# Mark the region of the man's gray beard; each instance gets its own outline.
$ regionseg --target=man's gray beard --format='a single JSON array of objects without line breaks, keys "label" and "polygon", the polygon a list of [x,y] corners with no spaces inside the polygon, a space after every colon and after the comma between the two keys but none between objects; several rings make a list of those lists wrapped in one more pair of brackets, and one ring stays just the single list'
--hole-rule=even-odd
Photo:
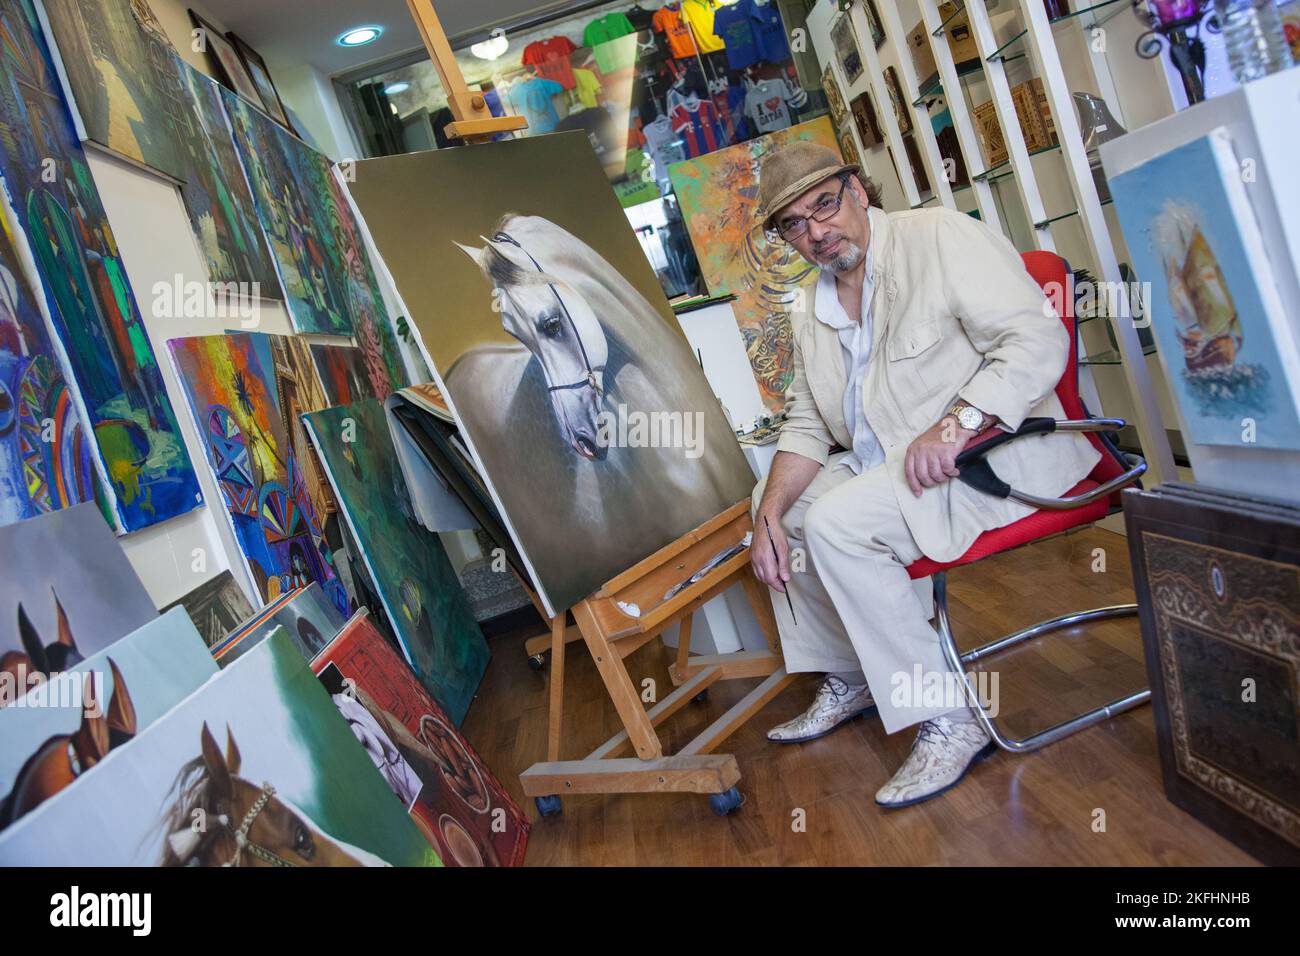
[{"label": "man's gray beard", "polygon": [[837,274],[852,270],[861,262],[864,255],[863,250],[855,244],[844,240],[847,248],[821,267],[833,273]]}]

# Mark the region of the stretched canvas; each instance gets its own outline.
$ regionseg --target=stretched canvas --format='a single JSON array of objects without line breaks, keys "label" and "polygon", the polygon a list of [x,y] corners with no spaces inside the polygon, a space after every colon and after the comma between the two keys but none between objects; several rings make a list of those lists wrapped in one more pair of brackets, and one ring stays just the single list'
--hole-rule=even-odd
[{"label": "stretched canvas", "polygon": [[366,370],[364,353],[360,349],[348,346],[312,343],[309,348],[328,402],[324,407],[352,404],[366,398],[379,398]]},{"label": "stretched canvas", "polygon": [[95,768],[107,755],[126,745],[214,675],[218,668],[184,609],[178,607],[142,627],[0,709],[0,793],[6,794],[0,804],[0,830],[6,827]]},{"label": "stretched canvas", "polygon": [[36,263],[66,372],[70,372],[82,418],[93,431],[120,530],[131,532],[195,509],[202,501],[196,477],[182,441],[166,389],[113,236],[29,0],[0,0],[0,67],[8,81],[0,89],[0,167],[20,229],[14,234],[22,262]]},{"label": "stretched canvas", "polygon": [[367,750],[368,755],[447,866],[512,866],[522,864],[530,827],[522,811],[448,717],[417,680],[362,610],[357,613],[333,642],[313,660],[312,667]]},{"label": "stretched canvas", "polygon": [[1230,139],[1221,130],[1160,155],[1109,179],[1138,278],[1151,286],[1144,298],[1160,355],[1180,411],[1188,439],[1198,444],[1300,449],[1300,381],[1288,380],[1275,329],[1284,330],[1287,319],[1281,306],[1264,242],[1254,217]]},{"label": "stretched canvas", "polygon": [[164,613],[176,607],[183,608],[209,647],[218,643],[233,631],[253,613],[253,608],[230,572],[226,570],[205,582],[175,602],[162,609]]},{"label": "stretched canvas", "polygon": [[305,659],[310,660],[332,640],[344,626],[345,617],[326,597],[319,586],[314,584],[290,593],[255,614],[211,648],[212,655],[220,667],[225,668],[249,651],[279,627],[284,628]]},{"label": "stretched canvas", "polygon": [[257,212],[278,268],[294,328],[300,332],[354,336],[363,353],[368,376],[376,393],[383,397],[406,382],[394,335],[358,226],[327,157],[308,147],[284,128],[228,90],[222,92],[239,154],[253,191]]},{"label": "stretched canvas", "polygon": [[[91,772],[0,834],[0,865],[94,866],[439,865],[438,855],[413,824],[288,636],[279,631],[203,686]],[[236,841],[236,830],[248,819],[246,841]],[[206,828],[193,826],[195,819],[206,820]]]},{"label": "stretched canvas", "polygon": [[293,444],[282,404],[274,337],[258,333],[231,334],[170,340],[168,344],[178,376],[184,387],[197,428],[242,553],[264,600],[268,601],[287,590],[319,582],[342,613],[348,611],[346,592],[334,573],[302,463]]},{"label": "stretched canvas", "polygon": [[765,406],[774,414],[784,407],[784,394],[793,377],[793,335],[788,314],[802,287],[814,279],[818,271],[789,245],[780,241],[770,242],[754,219],[760,182],[759,165],[768,153],[796,141],[810,141],[840,152],[835,130],[827,117],[820,118],[700,157],[671,165],[670,174],[684,222],[698,255],[701,272],[711,295],[737,295],[732,305]]},{"label": "stretched canvas", "polygon": [[25,686],[29,675],[63,671],[158,617],[157,609],[96,506],[85,503],[0,528],[0,558],[4,571],[0,576],[0,673]]},{"label": "stretched canvas", "polygon": [[181,157],[185,165],[185,181],[180,189],[194,234],[206,262],[210,283],[235,283],[242,297],[282,299],[278,276],[256,214],[254,202],[237,155],[221,101],[220,86],[173,54],[174,62],[188,102],[189,135],[182,140]]},{"label": "stretched canvas", "polygon": [[425,530],[416,519],[397,460],[384,408],[374,399],[307,415],[305,421],[338,500],[345,522],[407,660],[428,689],[458,725],[463,720],[488,662],[488,649],[460,583],[438,537]]},{"label": "stretched canvas", "polygon": [[349,187],[392,277],[420,344],[498,509],[504,516],[549,614],[563,612],[615,575],[751,494],[754,477],[632,230],[583,136],[556,134],[459,150],[442,150],[360,161]]},{"label": "stretched canvas", "polygon": [[43,301],[37,297],[17,256],[9,211],[0,203],[0,450],[0,526],[94,499],[97,480],[86,432],[64,375],[42,311]]},{"label": "stretched canvas", "polygon": [[177,73],[173,49],[140,23],[132,0],[41,0],[57,57],[84,137],[132,161],[144,165],[182,182],[186,179],[185,162],[181,153],[187,126],[187,106]]}]

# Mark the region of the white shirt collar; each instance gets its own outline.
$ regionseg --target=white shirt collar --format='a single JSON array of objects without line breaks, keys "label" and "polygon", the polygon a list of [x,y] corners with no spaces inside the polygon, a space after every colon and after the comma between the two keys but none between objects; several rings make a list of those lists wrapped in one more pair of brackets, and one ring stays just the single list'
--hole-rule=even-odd
[{"label": "white shirt collar", "polygon": [[[839,330],[855,324],[855,320],[849,317],[840,302],[837,291],[835,273],[823,268],[820,272],[817,282],[814,306],[815,318],[832,328]],[[868,217],[871,228],[866,257],[863,283],[864,293],[864,308],[869,300],[868,293],[873,283],[873,267],[875,235],[875,207],[868,207]]]}]

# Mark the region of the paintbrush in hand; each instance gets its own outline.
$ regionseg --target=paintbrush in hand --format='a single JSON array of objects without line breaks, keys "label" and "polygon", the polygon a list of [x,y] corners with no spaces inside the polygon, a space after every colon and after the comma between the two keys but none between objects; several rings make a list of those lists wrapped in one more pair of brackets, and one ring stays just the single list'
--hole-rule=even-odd
[{"label": "paintbrush in hand", "polygon": [[[772,536],[769,523],[766,515],[763,516],[768,538],[779,568],[779,554],[776,548],[773,536]],[[787,590],[783,588],[791,614],[793,622],[797,627],[797,620],[793,606],[792,600]]]}]

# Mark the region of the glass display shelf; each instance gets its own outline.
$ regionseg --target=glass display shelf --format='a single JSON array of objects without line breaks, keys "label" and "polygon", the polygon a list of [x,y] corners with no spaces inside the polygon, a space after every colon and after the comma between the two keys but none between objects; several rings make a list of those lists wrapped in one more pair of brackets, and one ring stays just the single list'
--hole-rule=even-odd
[{"label": "glass display shelf", "polygon": [[[1060,221],[1079,215],[1079,211],[1075,209],[1034,223],[1034,229],[1040,229]],[[1113,198],[1100,201],[1100,206],[1106,206],[1114,203]]]},{"label": "glass display shelf", "polygon": [[939,27],[931,31],[931,35],[937,38],[941,36],[949,23],[965,11],[965,3],[959,0],[956,4],[956,9],[940,23]]},{"label": "glass display shelf", "polygon": [[[940,74],[936,72],[920,87],[918,97],[912,101],[912,106],[922,106],[925,100],[944,93]],[[977,59],[956,66],[958,79],[962,79],[975,74],[982,74],[983,67],[981,62]]]},{"label": "glass display shelf", "polygon": [[[1127,9],[1131,9],[1131,0],[1104,0],[1062,16],[1050,19],[1051,25],[1073,21],[1078,22],[1085,30],[1101,26]],[[1028,31],[1026,27],[987,57],[990,62],[1014,60],[1025,55],[1024,41]]]},{"label": "glass display shelf", "polygon": [[[991,182],[1013,176],[1014,172],[1009,159],[971,177],[978,181],[987,180]],[[1059,150],[1062,147],[1058,144],[1031,151],[1027,154],[1032,157]]]},{"label": "glass display shelf", "polygon": [[[1111,349],[1083,357],[1079,360],[1078,365],[1099,366],[1117,366],[1123,364],[1121,355],[1117,349]],[[1153,346],[1149,346],[1142,349],[1143,355],[1153,355],[1157,349]]]}]

